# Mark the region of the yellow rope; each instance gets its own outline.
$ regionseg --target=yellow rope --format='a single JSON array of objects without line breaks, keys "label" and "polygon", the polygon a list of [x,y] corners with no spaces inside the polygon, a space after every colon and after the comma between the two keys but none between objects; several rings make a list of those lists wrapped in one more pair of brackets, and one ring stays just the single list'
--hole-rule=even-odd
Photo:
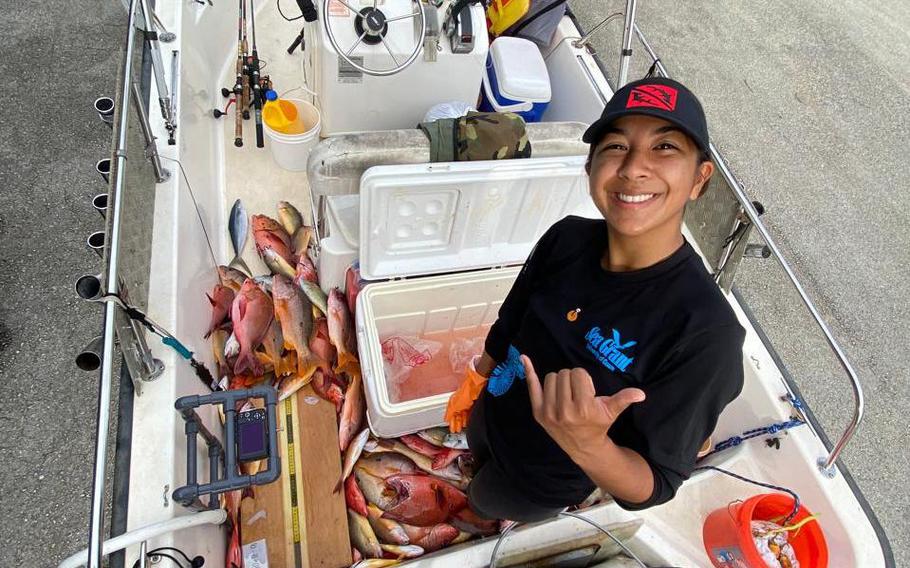
[{"label": "yellow rope", "polygon": [[813,514],[792,525],[782,527],[778,529],[773,529],[769,530],[766,534],[774,534],[796,530],[800,529],[801,527],[809,522],[817,520],[817,515]]}]

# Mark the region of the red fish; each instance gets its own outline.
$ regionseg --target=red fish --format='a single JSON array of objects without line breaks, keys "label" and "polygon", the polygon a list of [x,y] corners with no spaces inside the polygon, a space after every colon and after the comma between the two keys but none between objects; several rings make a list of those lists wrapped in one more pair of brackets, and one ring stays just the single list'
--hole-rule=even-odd
[{"label": "red fish", "polygon": [[296,268],[295,284],[297,282],[299,286],[299,280],[304,280],[318,284],[318,277],[316,269],[313,263],[306,254],[300,253],[299,259]]},{"label": "red fish", "polygon": [[410,543],[424,548],[426,552],[435,551],[447,545],[455,539],[459,534],[459,530],[452,525],[444,524],[440,524],[430,527],[419,527],[406,524],[401,524],[409,538]]},{"label": "red fish", "polygon": [[437,470],[445,469],[450,464],[467,451],[449,448],[445,448],[433,458],[432,469]]},{"label": "red fish", "polygon": [[472,534],[487,535],[496,534],[499,530],[499,520],[488,520],[480,517],[468,506],[454,514],[451,521],[454,526],[464,531]]},{"label": "red fish", "polygon": [[369,516],[366,500],[356,481],[355,476],[351,475],[345,480],[344,487],[345,499],[348,507],[352,510],[365,517]]},{"label": "red fish", "polygon": [[440,448],[413,434],[400,436],[400,440],[411,449],[425,456],[433,458],[441,452],[445,448]]},{"label": "red fish", "polygon": [[253,234],[257,250],[262,257],[266,249],[271,249],[283,259],[287,264],[286,270],[291,271],[296,262],[289,246],[282,241],[281,237],[270,231],[254,231]]},{"label": "red fish", "polygon": [[339,353],[335,371],[347,371],[352,372],[355,368],[359,373],[359,364],[356,354],[356,342],[353,331],[353,322],[344,297],[337,288],[333,288],[328,299],[328,328],[330,340]]},{"label": "red fish", "polygon": [[320,362],[316,356],[309,350],[309,344],[314,330],[311,305],[309,301],[291,281],[282,275],[274,275],[272,282],[272,288],[275,313],[280,322],[285,348],[295,350],[297,357],[297,375],[301,380],[300,386],[307,384]]},{"label": "red fish", "polygon": [[360,430],[364,415],[365,409],[365,402],[362,383],[362,380],[359,375],[353,375],[348,389],[344,395],[344,400],[341,412],[339,430],[339,437],[340,449],[343,453],[353,438]]},{"label": "red fish", "polygon": [[468,506],[465,494],[446,482],[432,476],[420,474],[397,474],[385,479],[386,488],[396,494],[390,506],[385,511],[383,517],[418,526],[433,526],[444,522],[453,514]]},{"label": "red fish", "polygon": [[309,344],[310,349],[322,362],[321,367],[326,374],[330,376],[335,374],[332,371],[332,363],[335,359],[336,355],[336,350],[329,340],[327,322],[325,318],[319,318],[314,323],[314,331]]},{"label": "red fish", "polygon": [[240,346],[240,352],[234,366],[234,374],[239,375],[249,370],[253,375],[259,376],[264,373],[264,368],[255,354],[256,348],[261,344],[270,326],[273,316],[272,300],[260,289],[251,278],[244,282],[239,293],[234,300],[231,311],[231,318],[234,324],[234,332]]},{"label": "red fish", "polygon": [[235,294],[231,288],[220,284],[216,284],[211,295],[206,295],[212,307],[212,316],[208,330],[204,336],[207,339],[212,333],[216,329],[222,324],[229,315],[231,307]]},{"label": "red fish", "polygon": [[318,368],[313,375],[311,384],[316,394],[325,400],[334,404],[336,409],[336,413],[340,413],[343,406],[344,395],[341,387],[336,384],[328,373]]}]

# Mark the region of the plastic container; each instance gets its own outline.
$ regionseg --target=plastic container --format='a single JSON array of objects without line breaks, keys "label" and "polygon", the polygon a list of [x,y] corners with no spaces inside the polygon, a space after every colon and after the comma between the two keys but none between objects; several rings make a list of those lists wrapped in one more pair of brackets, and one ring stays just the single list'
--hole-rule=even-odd
[{"label": "plastic container", "polygon": [[493,0],[486,11],[488,31],[494,36],[498,36],[519,21],[528,11],[530,7],[530,0]]},{"label": "plastic container", "polygon": [[294,171],[305,171],[307,166],[307,160],[310,150],[319,140],[321,125],[321,117],[318,109],[307,101],[295,99],[284,99],[284,101],[294,105],[301,126],[293,129],[301,131],[297,133],[287,134],[274,130],[267,122],[263,121],[265,135],[270,141],[270,151],[275,162],[284,169]]},{"label": "plastic container", "polygon": [[[370,167],[361,177],[360,198],[359,262],[362,277],[368,281],[356,298],[355,320],[370,428],[379,437],[394,437],[443,424],[445,406],[454,386],[447,375],[431,385],[410,385],[407,391],[423,393],[415,399],[387,379],[382,342],[392,336],[410,336],[447,343],[473,336],[485,336],[525,259],[541,235],[555,222],[571,213],[599,219],[600,215],[589,197],[583,156],[385,166]],[[449,370],[448,353],[441,351],[433,365]]]},{"label": "plastic container", "polygon": [[547,67],[539,50],[533,42],[521,38],[502,36],[492,42],[483,79],[482,98],[479,110],[487,112],[516,112],[527,122],[540,122],[551,98],[551,90]]},{"label": "plastic container", "polygon": [[345,288],[345,274],[348,268],[358,257],[359,235],[359,215],[360,197],[356,194],[350,195],[326,196],[325,200],[328,225],[328,236],[322,239],[318,259],[318,273],[320,286],[324,291],[328,291],[335,287]]},{"label": "plastic container", "polygon": [[[793,499],[789,495],[774,493],[753,496],[741,503],[735,503],[711,513],[705,521],[703,528],[703,538],[705,549],[712,564],[718,568],[766,568],[753,542],[751,528],[751,520],[773,520],[777,522],[793,510]],[[828,563],[827,545],[819,523],[810,521],[798,530],[789,532],[789,541],[802,568],[825,568]],[[794,524],[812,514],[802,505],[790,523]]]},{"label": "plastic container", "polygon": [[304,128],[303,122],[299,118],[299,114],[296,107],[291,101],[284,99],[279,99],[277,93],[272,90],[266,91],[266,104],[263,106],[262,115],[264,123],[277,132],[285,134],[299,134],[303,132]]}]

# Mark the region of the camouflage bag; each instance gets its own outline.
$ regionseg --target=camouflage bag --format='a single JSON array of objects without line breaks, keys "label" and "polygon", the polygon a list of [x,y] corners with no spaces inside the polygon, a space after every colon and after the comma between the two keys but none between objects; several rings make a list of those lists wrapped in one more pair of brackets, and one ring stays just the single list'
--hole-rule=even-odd
[{"label": "camouflage bag", "polygon": [[524,121],[519,115],[512,113],[492,113],[469,112],[466,116],[458,118],[442,119],[419,124],[419,128],[425,132],[430,141],[430,162],[510,159],[519,158],[527,158],[531,156],[531,146],[528,140]]},{"label": "camouflage bag", "polygon": [[454,147],[455,161],[488,160],[527,158],[531,157],[531,146],[528,140],[524,119],[514,113],[495,113],[470,112],[465,116],[455,120],[455,143]]}]

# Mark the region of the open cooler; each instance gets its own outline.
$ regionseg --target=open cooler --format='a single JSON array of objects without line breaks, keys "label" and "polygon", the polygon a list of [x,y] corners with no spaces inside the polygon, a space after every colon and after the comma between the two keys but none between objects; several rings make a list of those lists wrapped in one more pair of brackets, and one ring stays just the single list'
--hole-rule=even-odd
[{"label": "open cooler", "polygon": [[[590,198],[583,156],[537,159],[382,166],[370,168],[362,177],[360,189],[358,246],[361,275],[368,282],[359,293],[356,303],[356,329],[371,431],[379,437],[395,437],[442,424],[448,397],[461,380],[467,360],[482,350],[482,343],[523,263],[537,241],[552,224],[570,214],[600,218]],[[354,217],[348,206],[344,215],[335,215],[335,222]],[[356,232],[338,229],[348,239]]]}]

